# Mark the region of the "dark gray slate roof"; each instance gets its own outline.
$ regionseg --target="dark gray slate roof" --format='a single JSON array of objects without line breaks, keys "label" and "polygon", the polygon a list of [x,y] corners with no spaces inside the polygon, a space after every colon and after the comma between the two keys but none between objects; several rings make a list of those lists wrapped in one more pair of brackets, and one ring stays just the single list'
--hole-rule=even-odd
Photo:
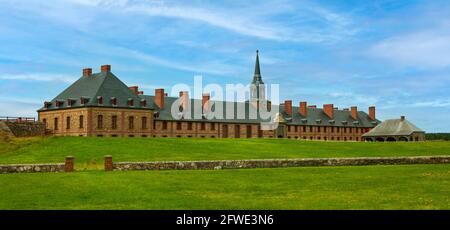
[{"label": "dark gray slate roof", "polygon": [[[126,86],[123,82],[110,72],[101,72],[87,76],[83,76],[81,77],[52,100],[48,108],[43,107],[38,111],[42,111],[56,109],[60,109],[81,107],[98,106],[97,101],[97,97],[103,97],[103,107],[135,108],[138,109],[151,109],[152,103],[147,102],[147,106],[143,108],[140,104],[141,98]],[[117,101],[117,105],[113,106],[110,99],[115,97]],[[83,105],[81,103],[81,97],[86,98],[88,102]],[[128,106],[128,100],[133,99],[133,107]],[[56,107],[56,100],[63,102],[61,106]],[[73,103],[69,108],[67,100],[72,99]]]},{"label": "dark gray slate roof", "polygon": [[[367,113],[360,111],[358,113],[358,119],[354,120],[351,116],[351,112],[346,110],[334,110],[334,116],[331,120],[323,111],[323,109],[315,108],[308,108],[308,113],[307,117],[300,116],[299,108],[294,106],[292,107],[293,115],[292,117],[288,116],[284,111],[284,107],[279,105],[279,112],[283,117],[287,124],[298,125],[329,126],[344,127],[374,127],[380,123],[379,119],[374,121],[370,119]],[[250,119],[249,112],[249,107],[252,106],[249,102],[229,102],[215,101],[215,104],[222,103],[224,112],[223,116],[225,119],[214,119],[210,120],[204,119],[194,119],[193,114],[190,120],[205,121],[224,122],[247,123],[254,123],[267,122],[270,120],[257,117],[257,119]],[[171,105],[179,98],[175,97],[165,97],[165,105],[163,109],[158,108],[154,103],[153,107],[158,114],[157,120],[175,120],[171,115]],[[227,119],[225,115],[227,107],[231,106],[234,106],[235,119]],[[245,119],[237,118],[237,106],[245,106]],[[194,103],[198,103],[201,105],[201,99],[190,99],[191,111],[194,111]],[[150,102],[154,102],[154,96],[140,95],[140,97],[145,98]]]},{"label": "dark gray slate roof", "polygon": [[424,131],[405,119],[406,120],[396,119],[390,119],[384,121],[373,129],[367,133],[366,133],[362,136],[366,137],[387,136],[406,136],[410,135],[415,132],[424,132]]}]

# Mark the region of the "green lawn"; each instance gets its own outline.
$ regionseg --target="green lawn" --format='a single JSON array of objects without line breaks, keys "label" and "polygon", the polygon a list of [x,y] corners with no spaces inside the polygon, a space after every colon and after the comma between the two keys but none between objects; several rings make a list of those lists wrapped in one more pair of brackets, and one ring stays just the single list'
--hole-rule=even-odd
[{"label": "green lawn", "polygon": [[435,165],[369,166],[288,168],[266,169],[222,170],[148,171],[111,172],[93,171],[69,173],[0,174],[0,209],[450,209],[450,164]]},{"label": "green lawn", "polygon": [[332,157],[392,156],[443,155],[450,155],[450,142],[441,141],[431,142],[401,143],[380,143],[346,142],[305,141],[282,139],[200,139],[176,138],[100,138],[94,137],[90,138],[84,137],[50,137],[46,138],[18,138],[7,141],[0,141],[0,164],[21,163],[42,163],[63,162],[65,156],[72,155],[76,157],[76,169],[87,169],[103,168],[103,155],[113,155],[114,161],[153,161],[176,160],[213,160],[246,159],[293,158]]}]

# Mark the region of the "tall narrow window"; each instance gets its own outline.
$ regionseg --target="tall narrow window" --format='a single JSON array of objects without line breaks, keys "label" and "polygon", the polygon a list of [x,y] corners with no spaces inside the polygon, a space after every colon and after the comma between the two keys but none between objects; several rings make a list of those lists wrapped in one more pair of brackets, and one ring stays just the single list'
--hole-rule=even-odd
[{"label": "tall narrow window", "polygon": [[251,138],[252,134],[252,129],[251,125],[247,125],[246,130],[246,136],[247,138]]},{"label": "tall narrow window", "polygon": [[128,119],[129,130],[130,129],[134,129],[134,117],[132,116],[131,115]]},{"label": "tall narrow window", "polygon": [[97,118],[97,127],[98,129],[102,129],[103,127],[103,115],[98,115]]},{"label": "tall narrow window", "polygon": [[192,123],[189,122],[188,125],[188,130],[192,130]]},{"label": "tall narrow window", "polygon": [[117,129],[117,116],[115,115],[112,116],[112,121],[111,128],[113,129]]},{"label": "tall narrow window", "polygon": [[182,125],[181,122],[177,122],[176,124],[176,128],[177,130],[181,130]]},{"label": "tall narrow window", "polygon": [[298,132],[298,126],[295,126],[295,132]]},{"label": "tall narrow window", "polygon": [[103,105],[103,97],[102,96],[98,96],[97,99],[97,104],[99,105]]},{"label": "tall narrow window", "polygon": [[167,121],[163,121],[162,124],[162,128],[163,130],[167,130]]},{"label": "tall narrow window", "polygon": [[66,119],[66,129],[70,129],[70,120],[71,122],[70,116],[67,116]]},{"label": "tall narrow window", "polygon": [[79,117],[79,128],[84,128],[84,117],[85,116],[81,115]]},{"label": "tall narrow window", "polygon": [[261,137],[259,138],[263,137],[263,130],[262,130],[260,125],[258,125],[258,137]]},{"label": "tall narrow window", "polygon": [[147,117],[142,117],[142,129],[147,129]]},{"label": "tall narrow window", "polygon": [[205,130],[205,124],[206,123],[202,122],[200,128],[201,130]]},{"label": "tall narrow window", "polygon": [[211,130],[215,130],[215,123],[211,123],[210,126]]},{"label": "tall narrow window", "polygon": [[309,128],[309,132],[313,132],[313,127],[311,125]]},{"label": "tall narrow window", "polygon": [[306,126],[303,126],[302,128],[303,130],[301,131],[306,132]]},{"label": "tall narrow window", "polygon": [[54,118],[54,130],[58,130],[58,118]]},{"label": "tall narrow window", "polygon": [[42,121],[44,125],[45,128],[47,128],[47,119],[43,119],[43,121]]},{"label": "tall narrow window", "polygon": [[153,121],[153,128],[155,131],[156,127],[156,121]]}]

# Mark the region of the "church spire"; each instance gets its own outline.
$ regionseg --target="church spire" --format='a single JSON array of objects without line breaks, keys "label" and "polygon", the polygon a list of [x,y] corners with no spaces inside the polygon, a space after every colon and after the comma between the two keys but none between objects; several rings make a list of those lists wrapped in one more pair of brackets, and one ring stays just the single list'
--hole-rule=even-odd
[{"label": "church spire", "polygon": [[264,84],[261,77],[260,67],[259,60],[259,50],[256,50],[256,56],[255,69],[252,83],[254,84],[257,83]]}]

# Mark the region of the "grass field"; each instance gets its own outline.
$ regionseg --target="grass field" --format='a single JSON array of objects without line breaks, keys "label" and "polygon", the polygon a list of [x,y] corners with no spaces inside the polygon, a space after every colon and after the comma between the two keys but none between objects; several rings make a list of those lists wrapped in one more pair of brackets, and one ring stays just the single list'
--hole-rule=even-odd
[{"label": "grass field", "polygon": [[450,155],[450,142],[441,141],[431,142],[401,143],[379,143],[345,142],[302,141],[296,140],[280,139],[199,139],[177,138],[124,138],[51,137],[47,138],[20,138],[7,141],[0,141],[0,164],[23,163],[46,163],[63,162],[65,156],[72,155],[76,157],[76,169],[101,169],[103,165],[103,155],[113,155],[114,161],[154,161],[177,160],[213,160],[246,159],[295,158],[336,157],[388,156],[446,155]]},{"label": "grass field", "polygon": [[106,138],[51,137],[47,138],[0,138],[0,164],[21,163],[42,163],[63,162],[65,156],[72,155],[76,157],[76,173],[40,173],[0,174],[0,209],[450,209],[450,164],[432,165],[321,167],[230,170],[202,170],[103,172],[103,155],[112,154],[115,161],[205,160],[290,158],[387,156],[450,155],[450,142],[386,143],[334,142],[308,141],[269,139],[219,139],[155,138]]},{"label": "grass field", "polygon": [[450,164],[437,165],[370,166],[289,168],[267,169],[221,170],[209,171],[204,170],[174,171],[151,171],[109,172],[93,171],[69,173],[0,174],[0,209],[450,209]]}]

